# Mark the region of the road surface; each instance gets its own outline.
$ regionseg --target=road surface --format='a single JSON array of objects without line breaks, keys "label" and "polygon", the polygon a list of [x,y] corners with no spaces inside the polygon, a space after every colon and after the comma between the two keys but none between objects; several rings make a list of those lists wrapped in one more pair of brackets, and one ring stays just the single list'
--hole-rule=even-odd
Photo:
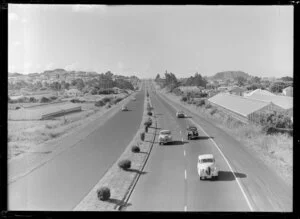
[{"label": "road surface", "polygon": [[18,210],[69,211],[73,209],[93,187],[122,153],[135,135],[140,125],[142,117],[145,92],[143,88],[136,96],[136,101],[130,101],[127,105],[130,111],[122,112],[118,112],[111,118],[87,137],[37,169],[8,186],[8,210]]},{"label": "road surface", "polygon": [[[169,145],[161,145],[155,144],[144,171],[148,173],[141,176],[134,189],[128,202],[128,207],[124,210],[131,211],[292,211],[292,191],[276,174],[272,172],[260,161],[246,150],[236,141],[222,130],[215,127],[207,120],[200,119],[197,115],[192,115],[192,119],[200,125],[199,133],[202,138],[195,140],[186,140],[185,130],[188,124],[192,124],[189,118],[179,119],[175,118],[176,110],[156,93],[152,92],[150,97],[159,121],[158,128],[171,130],[174,143]],[[198,154],[210,153],[214,154],[217,164],[220,168],[219,177],[218,181],[200,181],[196,168]]]}]

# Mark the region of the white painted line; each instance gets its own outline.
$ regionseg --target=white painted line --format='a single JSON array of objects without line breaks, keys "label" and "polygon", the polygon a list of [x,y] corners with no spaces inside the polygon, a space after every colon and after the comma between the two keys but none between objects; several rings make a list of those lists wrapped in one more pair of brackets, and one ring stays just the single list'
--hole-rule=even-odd
[{"label": "white painted line", "polygon": [[185,169],[185,179],[187,179],[187,174]]},{"label": "white painted line", "polygon": [[184,209],[184,211],[187,211],[187,206],[185,206]]},{"label": "white painted line", "polygon": [[180,131],[180,136],[181,134],[181,129]]},{"label": "white painted line", "polygon": [[[251,211],[253,211],[253,207],[252,207],[248,198],[246,194],[239,181],[234,172],[227,159],[216,143],[213,139],[209,138],[213,143],[220,153],[226,162],[234,176],[238,185],[242,192],[244,197],[245,198],[249,208],[250,208]],[[201,130],[205,133],[208,138],[209,136],[200,125],[194,122],[193,120],[189,119],[192,122],[197,126],[200,127]]]},{"label": "white painted line", "polygon": [[186,156],[186,151],[184,149],[184,156]]}]

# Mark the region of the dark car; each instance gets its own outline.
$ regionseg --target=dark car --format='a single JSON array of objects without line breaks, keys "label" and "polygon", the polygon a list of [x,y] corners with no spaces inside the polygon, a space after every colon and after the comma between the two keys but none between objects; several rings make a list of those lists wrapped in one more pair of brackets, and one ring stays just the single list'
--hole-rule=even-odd
[{"label": "dark car", "polygon": [[179,111],[176,113],[176,117],[179,118],[184,118],[185,116],[184,112],[183,111]]},{"label": "dark car", "polygon": [[188,140],[196,138],[199,136],[197,129],[195,126],[188,126],[187,129],[187,138]]}]

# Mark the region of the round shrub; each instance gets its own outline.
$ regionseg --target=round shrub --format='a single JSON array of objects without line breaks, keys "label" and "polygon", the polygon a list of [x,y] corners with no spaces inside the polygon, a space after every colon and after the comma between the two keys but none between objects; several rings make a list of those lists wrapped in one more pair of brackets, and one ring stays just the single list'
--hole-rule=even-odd
[{"label": "round shrub", "polygon": [[140,138],[143,142],[145,139],[145,133],[143,132],[141,133],[140,134]]},{"label": "round shrub", "polygon": [[30,97],[29,100],[29,102],[33,102],[32,103],[36,102],[36,99],[34,97]]},{"label": "round shrub", "polygon": [[132,149],[131,147],[132,152],[136,153],[140,152],[140,148],[137,146],[132,146]]},{"label": "round shrub", "polygon": [[121,160],[118,164],[119,167],[125,170],[129,169],[131,166],[131,161],[127,159],[123,160]]},{"label": "round shrub", "polygon": [[47,97],[43,97],[40,99],[40,103],[45,103],[50,102],[50,99],[46,98]]},{"label": "round shrub", "polygon": [[147,115],[152,116],[152,112],[150,110],[149,112],[148,110]]},{"label": "round shrub", "polygon": [[184,95],[181,99],[181,101],[186,102],[188,98],[185,96]]},{"label": "round shrub", "polygon": [[208,104],[204,107],[207,109],[211,108],[213,106],[210,104]]},{"label": "round shrub", "polygon": [[149,126],[145,126],[145,133],[149,132],[148,131]]},{"label": "round shrub", "polygon": [[100,107],[104,106],[105,104],[101,99],[99,102],[98,100],[95,104],[95,106]]},{"label": "round shrub", "polygon": [[211,110],[210,113],[212,115],[216,113],[217,111],[217,109],[215,108]]},{"label": "round shrub", "polygon": [[111,194],[110,193],[110,189],[107,187],[101,187],[101,188],[97,190],[97,195],[99,200],[104,201],[108,200],[109,199]]},{"label": "round shrub", "polygon": [[50,98],[51,100],[55,100],[59,97],[55,96],[51,96]]},{"label": "round shrub", "polygon": [[205,100],[201,99],[203,100],[200,100],[197,104],[197,106],[201,106],[205,105]]}]

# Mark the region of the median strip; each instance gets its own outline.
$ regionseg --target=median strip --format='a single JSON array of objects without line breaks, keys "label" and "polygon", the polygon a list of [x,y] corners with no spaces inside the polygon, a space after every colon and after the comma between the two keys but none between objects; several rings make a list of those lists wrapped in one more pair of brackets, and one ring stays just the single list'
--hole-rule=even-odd
[{"label": "median strip", "polygon": [[[128,146],[120,157],[104,175],[99,181],[92,189],[84,198],[73,210],[76,211],[113,211],[120,210],[124,208],[129,204],[127,202],[138,179],[140,175],[144,174],[143,169],[151,152],[152,147],[156,136],[156,121],[155,117],[152,117],[153,123],[153,128],[150,127],[148,133],[145,133],[145,137],[144,141],[140,141],[140,134],[144,129],[144,122],[148,116],[146,110],[146,106],[151,99],[145,98],[144,105],[144,111],[142,121],[139,129],[135,136]],[[111,196],[105,201],[99,200],[97,194],[97,190],[102,187],[109,187]],[[121,169],[118,165],[119,162],[125,160],[131,160],[131,167],[125,170]],[[131,150],[131,146],[135,146],[133,145],[140,147],[140,152],[133,153]]]}]

